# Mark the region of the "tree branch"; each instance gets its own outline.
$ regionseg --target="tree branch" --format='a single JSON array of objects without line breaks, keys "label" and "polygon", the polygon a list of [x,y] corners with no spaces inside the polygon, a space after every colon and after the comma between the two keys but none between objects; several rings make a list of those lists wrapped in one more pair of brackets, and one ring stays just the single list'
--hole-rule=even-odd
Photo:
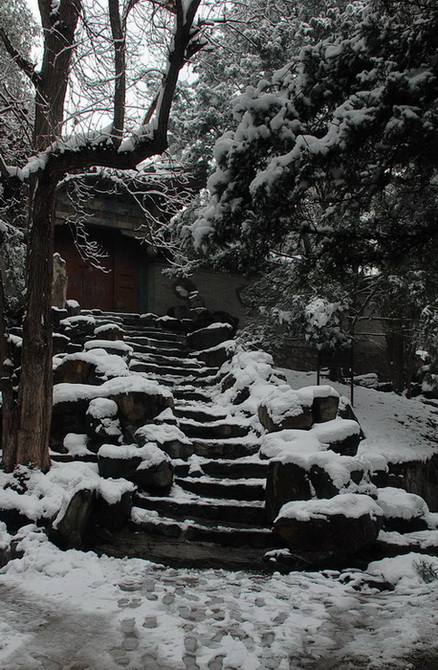
[{"label": "tree branch", "polygon": [[1,151],[0,152],[0,174],[7,179],[8,178],[10,177],[10,173],[8,167],[6,163],[3,155]]},{"label": "tree branch", "polygon": [[22,56],[14,46],[4,28],[0,25],[0,38],[2,41],[6,50],[16,64],[35,86],[37,86],[39,81],[39,76],[37,72],[35,72],[35,65]]},{"label": "tree branch", "polygon": [[126,89],[126,55],[125,50],[126,44],[124,31],[122,25],[122,20],[120,15],[119,0],[108,0],[111,31],[113,40],[114,49],[115,83],[113,103],[113,122],[112,135],[115,146],[120,146],[123,132],[125,115]]},{"label": "tree branch", "polygon": [[195,16],[201,0],[192,0],[185,10],[182,0],[176,0],[176,24],[173,47],[168,60],[168,69],[163,81],[157,105],[157,126],[155,132],[157,136],[164,134],[163,141],[167,149],[167,143],[165,139],[167,135],[167,129],[171,106],[173,100],[180,71],[186,62],[188,47],[193,36],[192,27]]}]

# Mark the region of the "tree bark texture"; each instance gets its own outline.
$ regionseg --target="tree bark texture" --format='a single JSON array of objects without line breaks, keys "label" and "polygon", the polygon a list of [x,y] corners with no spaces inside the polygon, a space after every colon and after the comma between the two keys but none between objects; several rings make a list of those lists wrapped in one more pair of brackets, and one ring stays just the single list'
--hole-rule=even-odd
[{"label": "tree bark texture", "polygon": [[46,471],[50,468],[49,445],[52,404],[53,375],[52,368],[52,341],[51,294],[53,267],[53,246],[52,219],[54,196],[57,183],[55,179],[48,177],[39,180],[34,193],[31,211],[32,215],[32,225],[30,233],[30,251],[28,261],[27,309],[23,326],[23,338],[20,381],[16,411],[16,438],[6,450],[7,458],[4,463],[10,470],[18,464],[32,465]]},{"label": "tree bark texture", "polygon": [[38,0],[44,37],[44,48],[41,72],[32,78],[36,88],[36,98],[34,136],[34,148],[39,151],[46,149],[55,138],[59,136],[64,116],[64,109],[65,99],[69,78],[70,65],[74,47],[74,43],[77,24],[82,5],[81,0],[60,0],[58,10],[53,12],[53,3],[49,0]]},{"label": "tree bark texture", "polygon": [[15,466],[16,442],[17,435],[16,426],[16,396],[13,386],[13,368],[9,343],[8,334],[7,319],[5,311],[6,300],[4,290],[4,281],[3,272],[1,272],[0,281],[0,353],[2,369],[1,385],[2,401],[2,457],[4,469],[8,472],[12,471]]},{"label": "tree bark texture", "polygon": [[[391,368],[391,379],[394,391],[400,394],[406,391],[409,397],[414,367],[414,352],[415,348],[412,348],[412,336],[399,332],[392,332],[386,334],[387,349]],[[399,330],[402,331],[402,325]]]}]

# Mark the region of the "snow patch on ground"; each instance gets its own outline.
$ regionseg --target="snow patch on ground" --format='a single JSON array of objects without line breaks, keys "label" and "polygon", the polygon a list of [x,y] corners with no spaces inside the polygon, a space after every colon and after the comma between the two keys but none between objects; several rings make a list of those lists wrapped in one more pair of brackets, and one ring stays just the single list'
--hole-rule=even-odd
[{"label": "snow patch on ground", "polygon": [[[167,569],[139,559],[116,559],[73,550],[62,552],[48,542],[40,531],[28,526],[19,546],[26,551],[23,558],[13,560],[0,571],[2,614],[1,622],[0,667],[10,670],[35,669],[55,668],[87,667],[96,670],[115,670],[121,666],[135,670],[186,670],[193,667],[202,670],[242,670],[346,668],[392,669],[423,668],[438,652],[436,629],[438,621],[438,581],[425,583],[416,565],[423,558],[415,553],[374,563],[366,573],[296,573],[267,576],[217,570]],[[363,578],[386,580],[394,584],[394,591],[380,593],[372,588],[356,591],[351,585]],[[438,559],[430,559],[437,568]]]}]

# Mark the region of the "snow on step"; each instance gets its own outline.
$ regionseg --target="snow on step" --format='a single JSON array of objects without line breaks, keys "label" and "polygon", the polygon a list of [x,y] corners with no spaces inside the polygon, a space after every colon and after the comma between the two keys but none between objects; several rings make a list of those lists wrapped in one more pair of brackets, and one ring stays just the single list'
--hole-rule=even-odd
[{"label": "snow on step", "polygon": [[[265,480],[267,474],[269,461],[260,459],[256,453],[255,455],[231,459],[214,459],[197,456],[191,457],[188,461],[178,460],[174,462],[175,466],[175,474],[178,476],[188,476],[186,475],[196,476],[196,471],[214,477],[233,479],[258,479]],[[196,464],[192,461],[196,457]]]},{"label": "snow on step", "polygon": [[132,511],[132,522],[139,529],[151,534],[177,538],[182,541],[211,542],[227,546],[256,546],[262,548],[274,545],[272,532],[264,528],[250,528],[246,526],[216,525],[189,520],[178,521],[174,519],[162,516],[150,511],[134,507]]},{"label": "snow on step", "polygon": [[260,500],[253,501],[232,499],[224,499],[202,496],[190,491],[184,490],[175,483],[168,496],[155,496],[137,493],[134,500],[134,506],[143,509],[154,510],[168,517],[179,519],[200,519],[230,524],[236,523],[248,525],[252,527],[268,527],[264,502]]},{"label": "snow on step", "polygon": [[145,361],[135,357],[130,361],[130,369],[137,371],[142,371],[159,374],[167,374],[180,376],[181,378],[196,377],[194,378],[205,377],[212,377],[217,373],[216,369],[192,366],[190,367],[182,365],[164,363],[164,362]]},{"label": "snow on step", "polygon": [[199,401],[195,402],[189,400],[179,399],[175,404],[174,410],[175,416],[182,418],[195,420],[199,423],[204,422],[216,421],[220,419],[227,419],[228,415],[226,411],[221,407]]},{"label": "snow on step", "polygon": [[196,370],[200,368],[205,369],[205,365],[202,361],[184,356],[173,356],[165,354],[161,350],[158,352],[149,352],[145,353],[135,352],[135,359],[140,362],[159,364],[164,363],[167,365],[174,365],[178,367],[185,367]]},{"label": "snow on step", "polygon": [[202,421],[200,422],[190,418],[179,418],[179,427],[187,436],[197,438],[216,438],[220,439],[236,437],[244,437],[250,432],[251,427],[250,423],[235,417],[227,417],[212,421]]},{"label": "snow on step", "polygon": [[201,495],[205,495],[229,500],[231,498],[245,500],[264,500],[265,494],[265,485],[264,480],[258,479],[225,479],[212,477],[207,475],[196,477],[175,478],[175,483],[185,490],[189,490]]},{"label": "snow on step", "polygon": [[222,439],[209,439],[197,438],[192,440],[195,455],[211,458],[237,458],[257,453],[260,446],[259,440],[252,434],[245,437]]}]

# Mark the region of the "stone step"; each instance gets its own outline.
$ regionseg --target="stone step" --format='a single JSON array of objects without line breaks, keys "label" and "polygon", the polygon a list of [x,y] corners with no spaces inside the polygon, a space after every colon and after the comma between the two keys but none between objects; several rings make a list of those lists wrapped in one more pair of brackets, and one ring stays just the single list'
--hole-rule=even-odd
[{"label": "stone step", "polygon": [[[211,569],[223,569],[235,571],[248,570],[255,571],[259,574],[270,574],[278,569],[277,564],[264,560],[265,549],[255,548],[246,546],[242,548],[237,547],[222,546],[219,552],[217,544],[205,542],[190,542],[175,538],[156,537],[138,532],[134,529],[125,529],[112,535],[111,540],[94,545],[95,551],[99,554],[104,554],[118,558],[138,558],[174,568]],[[278,545],[278,538],[272,533],[272,550]]]},{"label": "stone step", "polygon": [[63,463],[74,462],[80,461],[81,462],[97,462],[97,454],[91,453],[76,455],[68,454],[70,453],[64,454],[58,453],[51,451],[50,454],[51,461]]},{"label": "stone step", "polygon": [[183,490],[190,491],[201,497],[220,498],[228,500],[232,499],[249,501],[258,500],[263,501],[265,497],[265,481],[261,479],[246,479],[242,480],[230,479],[220,479],[206,475],[195,477],[175,478],[175,484],[179,485]]},{"label": "stone step", "polygon": [[226,440],[214,439],[196,439],[192,440],[195,455],[207,458],[218,459],[233,459],[251,455],[258,452],[260,445],[258,440],[252,435],[241,438],[230,438]]},{"label": "stone step", "polygon": [[159,344],[146,345],[133,342],[128,339],[125,339],[126,343],[131,346],[136,354],[144,354],[153,356],[157,354],[168,357],[185,359],[187,356],[187,349],[183,346],[175,348],[176,347],[170,347]]},{"label": "stone step", "polygon": [[159,344],[162,343],[168,343],[168,344],[185,346],[185,337],[179,334],[161,330],[162,329],[148,329],[146,328],[140,331],[132,331],[124,330],[125,338],[123,339],[139,344],[147,344],[151,341]]},{"label": "stone step", "polygon": [[176,385],[172,390],[174,397],[176,401],[198,401],[204,403],[210,399],[208,392],[204,391],[198,391],[195,387],[191,386],[186,386]]},{"label": "stone step", "polygon": [[107,318],[108,319],[118,318],[122,320],[133,318],[140,318],[140,314],[136,312],[122,312],[109,310],[93,309],[82,309],[81,312],[82,315],[87,315],[89,314],[95,317]]},{"label": "stone step", "polygon": [[182,330],[181,321],[174,319],[167,319],[163,317],[147,318],[135,313],[127,313],[96,310],[82,310],[81,314],[85,315],[89,314],[95,318],[96,322],[103,323],[116,323],[122,326],[128,332],[136,332],[142,334],[147,331],[165,333],[171,334],[174,333],[185,335],[185,330]]},{"label": "stone step", "polygon": [[97,309],[87,310],[82,308],[81,312],[81,316],[86,316],[91,315],[96,321],[103,322],[110,322],[122,324],[124,320],[124,314],[117,312],[108,312]]},{"label": "stone step", "polygon": [[263,548],[272,547],[274,543],[272,531],[265,528],[255,528],[237,524],[231,525],[217,525],[213,523],[199,522],[188,520],[177,521],[172,518],[161,516],[154,512],[134,507],[132,511],[132,519],[130,527],[156,537],[161,536],[180,539],[190,542],[207,542],[227,546],[238,547],[247,546]]},{"label": "stone step", "polygon": [[211,380],[217,371],[216,369],[206,368],[193,366],[190,368],[182,366],[170,365],[166,365],[161,363],[157,363],[142,361],[133,358],[130,363],[130,369],[136,372],[143,372],[161,375],[170,375],[184,378],[187,377],[199,378]]},{"label": "stone step", "polygon": [[156,381],[159,384],[168,387],[172,392],[175,398],[179,399],[182,397],[193,399],[200,399],[203,401],[210,398],[210,384],[202,378],[198,380],[191,376],[187,377],[170,374],[160,374],[144,370],[140,371],[136,366],[130,370],[148,379]]},{"label": "stone step", "polygon": [[170,331],[159,327],[147,326],[136,328],[130,328],[122,325],[125,337],[129,337],[135,340],[136,339],[149,338],[162,341],[166,341],[180,343],[185,343],[185,333]]},{"label": "stone step", "polygon": [[[268,467],[268,461],[255,460],[253,456],[251,459],[217,459],[213,460],[197,458],[197,465],[200,469],[200,474],[205,474],[215,478],[236,479],[258,479],[265,480],[267,475]],[[198,476],[189,460],[188,462],[178,462],[175,466],[175,474],[177,477]]]},{"label": "stone step", "polygon": [[207,422],[199,422],[189,418],[185,419],[181,418],[179,421],[179,428],[190,438],[219,439],[235,438],[247,436],[251,430],[251,426],[247,424],[246,425],[232,419],[224,420],[219,420]]},{"label": "stone step", "polygon": [[180,368],[195,370],[202,369],[206,369],[205,363],[195,358],[189,358],[181,356],[173,356],[161,351],[149,352],[139,352],[135,350],[135,360],[145,363],[149,363],[157,365],[163,365],[168,367],[173,366]]},{"label": "stone step", "polygon": [[220,408],[220,410],[214,406],[209,406],[205,404],[197,403],[192,403],[189,401],[180,401],[175,404],[174,413],[178,418],[182,418],[191,419],[199,423],[206,422],[218,421],[227,417],[227,413]]},{"label": "stone step", "polygon": [[180,520],[187,519],[224,523],[228,525],[236,522],[245,525],[264,528],[268,526],[264,504],[259,501],[241,501],[199,497],[192,493],[183,491],[179,487],[174,485],[170,496],[152,496],[140,493],[135,494],[133,503],[136,507],[157,512],[165,516]]}]

